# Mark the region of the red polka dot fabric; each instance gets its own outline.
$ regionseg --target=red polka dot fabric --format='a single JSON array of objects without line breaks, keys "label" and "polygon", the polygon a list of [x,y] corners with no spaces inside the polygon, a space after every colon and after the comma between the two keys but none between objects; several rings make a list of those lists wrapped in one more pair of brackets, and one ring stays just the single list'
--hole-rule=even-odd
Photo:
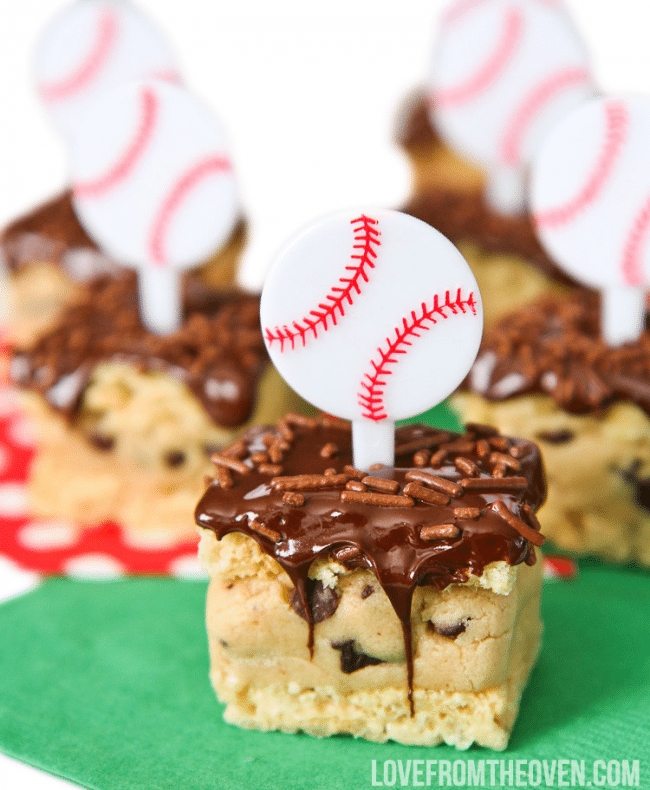
[{"label": "red polka dot fabric", "polygon": [[190,579],[203,577],[196,554],[196,541],[188,541],[163,549],[140,548],[128,545],[118,524],[109,522],[81,529],[75,525],[61,520],[43,520],[29,515],[26,485],[30,466],[35,453],[34,441],[29,423],[17,408],[14,394],[7,388],[0,392],[0,553],[12,559],[25,569],[34,570],[42,574],[52,574],[89,579],[112,579],[131,574],[166,575]]}]

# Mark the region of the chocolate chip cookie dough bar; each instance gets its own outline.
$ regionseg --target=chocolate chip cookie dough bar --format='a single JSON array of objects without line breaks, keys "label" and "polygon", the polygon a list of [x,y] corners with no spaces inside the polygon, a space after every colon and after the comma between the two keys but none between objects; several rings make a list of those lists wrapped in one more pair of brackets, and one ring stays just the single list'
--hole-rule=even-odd
[{"label": "chocolate chip cookie dough bar", "polygon": [[416,425],[397,429],[395,467],[378,466],[367,473],[352,466],[350,425],[329,418],[313,419],[289,415],[271,428],[254,428],[215,458],[216,475],[195,511],[201,535],[200,556],[211,578],[207,600],[207,624],[213,685],[225,708],[225,720],[242,727],[307,733],[321,737],[343,732],[376,741],[395,740],[405,744],[432,745],[444,742],[464,750],[474,742],[495,749],[504,749],[519,708],[520,698],[539,649],[541,573],[534,549],[543,543],[535,513],[544,498],[544,480],[539,453],[533,443],[505,438],[490,429],[474,425],[462,436]]},{"label": "chocolate chip cookie dough bar", "polygon": [[29,414],[35,419],[39,445],[29,478],[30,507],[35,515],[67,519],[86,526],[110,519],[120,522],[132,544],[157,545],[195,537],[192,512],[204,486],[204,475],[211,470],[210,456],[235,438],[251,420],[274,419],[289,407],[299,408],[302,404],[270,366],[259,326],[259,298],[239,291],[213,291],[197,285],[186,296],[185,318],[179,331],[169,336],[155,335],[143,327],[139,316],[135,273],[124,273],[120,276],[93,279],[77,302],[67,309],[56,325],[31,347],[14,352],[11,374]]},{"label": "chocolate chip cookie dough bar", "polygon": [[586,291],[562,298],[546,298],[509,316],[484,337],[483,347],[468,379],[452,401],[464,420],[488,421],[502,431],[527,437],[540,445],[548,472],[548,499],[543,511],[546,536],[562,549],[619,562],[637,562],[650,566],[650,334],[646,329],[637,340],[616,348],[608,346],[601,336],[599,297]]}]

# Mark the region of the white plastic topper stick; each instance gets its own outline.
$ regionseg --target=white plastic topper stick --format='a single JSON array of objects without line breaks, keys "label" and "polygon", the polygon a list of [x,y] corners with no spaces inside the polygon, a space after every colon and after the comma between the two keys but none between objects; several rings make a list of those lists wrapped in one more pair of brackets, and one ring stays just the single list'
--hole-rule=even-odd
[{"label": "white plastic topper stick", "polygon": [[610,344],[617,345],[638,338],[644,327],[645,297],[650,279],[650,96],[608,96],[589,101],[558,124],[545,142],[533,167],[531,202],[538,234],[551,253],[570,274],[589,285],[600,289],[603,297],[602,324],[603,335]]},{"label": "white plastic topper stick", "polygon": [[76,0],[52,21],[43,34],[35,52],[34,75],[38,91],[57,128],[69,140],[75,135],[83,113],[92,101],[106,92],[135,79],[154,78],[180,82],[176,59],[164,35],[148,17],[127,0]]},{"label": "white plastic topper stick", "polygon": [[165,82],[139,81],[120,88],[102,97],[87,111],[71,149],[73,203],[80,220],[88,232],[114,259],[139,268],[142,319],[152,331],[164,334],[171,332],[181,324],[180,271],[204,260],[222,245],[232,230],[238,215],[238,202],[232,165],[226,151],[225,137],[217,121],[203,104],[182,88]]},{"label": "white plastic topper stick", "polygon": [[529,163],[548,130],[570,110],[594,94],[587,53],[564,4],[558,0],[455,0],[443,13],[433,60],[430,109],[432,121],[452,146],[483,167],[488,178],[486,199],[496,211],[509,216],[525,210],[525,182]]},{"label": "white plastic topper stick", "polygon": [[474,276],[461,254],[443,235],[425,223],[406,214],[388,210],[343,211],[314,222],[299,233],[280,252],[271,267],[264,286],[261,303],[261,321],[265,341],[274,364],[290,386],[319,408],[353,422],[354,465],[367,470],[373,463],[394,464],[394,421],[419,414],[446,398],[466,376],[477,354],[483,329],[481,299]]}]

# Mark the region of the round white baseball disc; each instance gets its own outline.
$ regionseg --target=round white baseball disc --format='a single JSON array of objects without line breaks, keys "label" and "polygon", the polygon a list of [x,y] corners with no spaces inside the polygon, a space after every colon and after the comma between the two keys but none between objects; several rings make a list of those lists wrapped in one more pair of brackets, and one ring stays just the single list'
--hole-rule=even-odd
[{"label": "round white baseball disc", "polygon": [[58,129],[68,139],[74,137],[84,112],[92,101],[106,92],[134,79],[154,78],[180,82],[179,71],[174,54],[164,35],[142,11],[126,0],[76,0],[53,20],[43,33],[35,53],[34,73],[37,89]]},{"label": "round white baseball disc", "polygon": [[468,374],[478,350],[483,328],[481,298],[474,276],[462,255],[443,235],[425,223],[406,214],[388,210],[344,211],[318,220],[301,231],[280,251],[267,276],[261,300],[261,322],[266,344],[274,364],[291,387],[321,410],[355,421],[393,421],[419,414],[446,398]]},{"label": "round white baseball disc", "polygon": [[233,168],[226,149],[226,139],[221,127],[208,108],[181,87],[164,82],[144,80],[123,86],[98,99],[88,110],[71,147],[71,163],[74,206],[80,219],[91,235],[114,258],[130,265],[185,268],[197,264],[218,249],[231,232],[238,215],[238,202]]},{"label": "round white baseball disc", "polygon": [[564,4],[555,0],[455,0],[443,14],[432,66],[432,121],[452,145],[489,170],[495,167],[520,168],[528,165],[548,129],[569,111],[594,93],[588,55]]},{"label": "round white baseball disc", "polygon": [[589,101],[561,121],[547,138],[533,167],[531,202],[538,234],[551,253],[573,276],[590,285],[601,288],[647,285],[650,281],[650,158],[648,151],[650,136],[650,96],[609,96]]}]

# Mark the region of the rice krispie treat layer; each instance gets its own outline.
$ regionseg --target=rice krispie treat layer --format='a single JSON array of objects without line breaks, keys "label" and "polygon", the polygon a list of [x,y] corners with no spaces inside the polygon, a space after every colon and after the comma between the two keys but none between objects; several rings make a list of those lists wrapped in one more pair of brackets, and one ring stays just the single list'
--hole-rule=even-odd
[{"label": "rice krispie treat layer", "polygon": [[[95,277],[102,275],[120,276],[124,269],[102,253],[80,224],[73,210],[70,191],[66,191],[11,223],[0,235],[0,254],[10,274],[9,302],[12,340],[18,345],[28,345],[47,329],[53,326],[62,310],[77,298],[82,284]],[[185,275],[186,280],[197,279],[208,286],[219,287],[231,285],[235,278],[236,264],[244,244],[244,225],[241,221],[225,246],[198,269]]]},{"label": "rice krispie treat layer", "polygon": [[[203,529],[201,554],[212,576],[207,618],[213,656],[213,681],[220,697],[229,703],[227,717],[246,726],[306,731],[321,735],[347,731],[381,740],[393,737],[408,743],[435,743],[443,739],[466,746],[476,739],[503,748],[524,681],[537,653],[539,634],[538,601],[539,583],[533,546],[544,543],[534,512],[544,498],[544,481],[537,449],[530,443],[506,439],[487,427],[473,426],[462,436],[414,425],[397,430],[395,468],[379,467],[367,474],[351,467],[350,426],[330,419],[317,420],[290,415],[273,430],[255,429],[216,457],[217,476],[196,509],[197,522]],[[457,694],[467,694],[490,734],[476,732]],[[443,709],[460,713],[446,724],[434,723]],[[269,692],[273,703],[262,701]]]},{"label": "rice krispie treat layer", "polygon": [[503,431],[514,431],[539,443],[547,462],[549,493],[545,512],[548,537],[563,548],[580,553],[596,554],[616,561],[635,560],[650,565],[650,334],[647,330],[635,342],[611,349],[600,336],[599,297],[588,292],[577,292],[568,297],[544,299],[506,319],[484,338],[482,350],[465,385],[468,392],[455,394],[452,402],[466,420],[489,420]]}]

